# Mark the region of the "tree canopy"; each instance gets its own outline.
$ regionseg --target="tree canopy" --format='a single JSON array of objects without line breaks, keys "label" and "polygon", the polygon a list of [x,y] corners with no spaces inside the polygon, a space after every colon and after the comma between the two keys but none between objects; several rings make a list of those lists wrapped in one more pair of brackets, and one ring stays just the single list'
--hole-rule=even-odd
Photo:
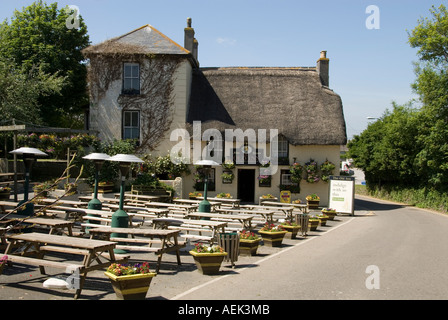
[{"label": "tree canopy", "polygon": [[356,166],[364,170],[367,182],[376,185],[386,184],[413,186],[418,187],[427,186],[440,190],[446,190],[448,185],[448,31],[448,10],[442,5],[438,8],[432,7],[430,11],[431,17],[418,20],[418,24],[408,35],[409,44],[418,50],[419,61],[415,65],[416,80],[411,86],[419,96],[421,108],[414,108],[411,102],[404,106],[393,105],[393,111],[388,111],[377,121],[369,125],[365,131],[356,137],[348,144],[349,154],[353,159]]},{"label": "tree canopy", "polygon": [[[65,81],[59,83],[59,89],[52,93],[47,91],[39,93],[37,109],[39,116],[44,124],[52,126],[82,127],[83,123],[82,113],[88,102],[86,77],[87,71],[81,51],[90,44],[87,28],[81,16],[77,17],[79,21],[79,28],[68,28],[66,22],[76,13],[67,7],[59,9],[56,2],[48,5],[43,0],[38,0],[28,7],[24,7],[21,11],[16,10],[11,19],[0,24],[0,57],[11,61],[24,73],[36,70],[52,77],[64,77]],[[17,108],[24,108],[17,103]]]}]

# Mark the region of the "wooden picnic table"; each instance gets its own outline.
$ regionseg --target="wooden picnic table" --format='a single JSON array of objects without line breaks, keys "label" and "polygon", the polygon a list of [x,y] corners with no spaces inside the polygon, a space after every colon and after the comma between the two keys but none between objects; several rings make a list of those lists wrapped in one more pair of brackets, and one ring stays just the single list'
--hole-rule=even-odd
[{"label": "wooden picnic table", "polygon": [[300,209],[303,213],[308,213],[308,205],[306,204],[287,203],[286,203],[270,201],[264,201],[263,200],[262,205],[277,206],[292,206],[292,207]]},{"label": "wooden picnic table", "polygon": [[292,206],[270,206],[256,205],[252,205],[248,204],[250,205],[242,205],[241,207],[253,210],[265,210],[278,211],[282,212],[285,216],[285,218],[291,221],[292,221],[293,217],[293,213],[294,207]]},{"label": "wooden picnic table", "polygon": [[19,204],[19,202],[7,201],[0,201],[0,210],[3,214],[4,213],[8,210],[5,209],[5,207],[12,208],[16,208]]},{"label": "wooden picnic table", "polygon": [[264,218],[266,223],[272,224],[274,220],[273,216],[275,212],[276,211],[268,210],[258,210],[238,209],[233,209],[221,208],[216,210],[216,211],[220,212],[236,214],[255,214],[260,215]]},{"label": "wooden picnic table", "polygon": [[[182,230],[187,232],[187,234],[183,234],[180,236],[187,239],[206,240],[212,243],[216,240],[217,235],[220,231],[224,233],[228,223],[224,221],[199,220],[193,219],[155,218],[157,219],[153,219],[153,227],[157,229],[158,228],[165,229],[170,228],[174,228],[178,230]],[[212,232],[210,237],[202,236],[201,231],[204,231],[205,228]],[[189,231],[195,231],[199,232],[199,235],[193,235],[189,234]],[[202,230],[199,228],[203,228]]]},{"label": "wooden picnic table", "polygon": [[[139,251],[154,252],[158,257],[156,268],[156,272],[159,272],[163,254],[174,251],[176,252],[178,266],[181,265],[180,254],[180,249],[185,247],[185,243],[179,243],[178,240],[179,230],[139,228],[109,228],[99,227],[90,229],[91,239],[95,236],[101,235],[105,236],[107,240],[119,242],[118,243],[115,248],[120,249],[134,251]],[[133,238],[114,238],[110,236],[114,233],[119,234],[133,235]],[[151,247],[155,243],[154,238],[158,238],[160,243],[160,248]],[[136,235],[144,237],[142,238],[135,238]],[[142,244],[144,245],[132,245],[132,243]]]},{"label": "wooden picnic table", "polygon": [[[8,264],[17,263],[39,266],[41,274],[45,274],[45,267],[52,267],[65,269],[65,272],[73,272],[72,276],[79,277],[79,281],[76,285],[75,299],[79,298],[88,272],[95,270],[107,268],[112,262],[122,263],[127,261],[129,257],[122,255],[116,255],[113,250],[116,246],[116,242],[89,239],[46,234],[42,233],[25,233],[21,234],[7,235],[8,244],[5,253],[8,257]],[[62,262],[51,259],[46,259],[45,255],[47,252],[80,255],[84,257],[81,263],[77,262]],[[14,249],[20,244],[21,252],[15,253]]]},{"label": "wooden picnic table", "polygon": [[[101,222],[105,222],[107,223],[111,222],[111,219],[114,212],[106,210],[99,210],[83,208],[76,208],[56,205],[51,207],[54,209],[66,212],[65,220],[68,220],[70,213],[76,213],[80,215],[83,220],[88,220],[87,224],[82,225],[85,227],[95,227],[99,225],[92,226],[88,225],[92,223],[90,220],[95,221],[99,221],[92,224],[99,224]],[[128,213],[129,219],[129,225],[132,227],[133,223],[132,219],[135,214],[131,212]]]},{"label": "wooden picnic table", "polygon": [[200,218],[205,218],[216,219],[212,221],[214,221],[218,220],[219,221],[224,221],[235,220],[240,222],[245,230],[252,230],[252,220],[254,217],[253,215],[243,214],[245,215],[231,214],[210,213],[196,212],[192,212],[187,215],[187,217],[192,217],[197,219]]},{"label": "wooden picnic table", "polygon": [[[106,197],[105,197],[98,198],[98,200],[103,203],[119,203],[120,199],[110,198]],[[81,202],[85,202],[87,205],[89,201],[93,199],[93,196],[79,196],[78,198]]]},{"label": "wooden picnic table", "polygon": [[50,218],[36,217],[35,218],[25,219],[24,222],[26,223],[35,224],[37,225],[46,226],[50,228],[49,234],[54,234],[59,231],[61,231],[66,228],[67,229],[67,233],[69,236],[73,236],[73,230],[74,222],[61,219]]},{"label": "wooden picnic table", "polygon": [[[231,204],[232,206],[232,208],[239,208],[241,200],[240,199],[226,198],[211,197],[207,197],[208,202],[209,201],[213,201],[220,202],[223,204]],[[202,200],[205,198],[203,197],[195,197],[198,199]]]},{"label": "wooden picnic table", "polygon": [[190,212],[197,210],[198,206],[196,205],[185,205],[172,203],[156,202],[148,202],[144,205],[147,207],[166,208],[173,210],[180,210],[178,209],[185,211],[189,213]]},{"label": "wooden picnic table", "polygon": [[[202,200],[186,199],[173,199],[173,203],[183,204],[192,205],[199,205]],[[213,210],[220,207],[221,206],[221,202],[215,201],[209,201],[210,204]]]},{"label": "wooden picnic table", "polygon": [[53,204],[58,205],[71,206],[77,208],[86,208],[88,204],[88,203],[82,201],[66,200],[62,199],[58,199],[42,198],[44,199],[39,199],[38,202],[44,204],[49,204],[49,205]]}]

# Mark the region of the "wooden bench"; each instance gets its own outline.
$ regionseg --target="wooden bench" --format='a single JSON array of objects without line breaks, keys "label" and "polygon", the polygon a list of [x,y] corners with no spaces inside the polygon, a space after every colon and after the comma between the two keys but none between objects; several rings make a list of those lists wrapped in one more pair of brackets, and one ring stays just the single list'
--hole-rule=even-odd
[{"label": "wooden bench", "polygon": [[39,266],[41,274],[45,274],[45,270],[44,267],[48,267],[55,268],[64,269],[66,273],[71,273],[76,272],[82,273],[84,270],[84,266],[68,262],[62,262],[42,259],[23,256],[7,254],[7,263],[9,267],[14,263],[24,264],[28,265]]},{"label": "wooden bench", "polygon": [[[105,228],[102,227],[89,230],[91,237],[101,235],[105,236],[108,241],[118,242],[115,247],[118,249],[133,251],[137,251],[152,252],[158,255],[158,259],[157,263],[156,272],[159,271],[163,254],[174,251],[176,252],[178,265],[181,265],[179,250],[185,246],[185,242],[179,242],[178,239],[179,232],[175,230],[146,229],[140,228]],[[133,236],[133,238],[121,237],[114,237],[113,234],[121,234]],[[155,243],[160,243],[161,247],[157,248],[151,246]],[[154,238],[159,238],[161,241],[154,241]],[[142,238],[136,238],[135,236],[142,236]],[[132,244],[143,244],[140,246]]]},{"label": "wooden bench", "polygon": [[[224,232],[227,226],[228,222],[218,221],[187,219],[159,218],[153,220],[153,228],[165,228],[178,230],[183,232],[178,236],[187,240],[200,241],[204,241],[209,242],[212,244],[216,239],[217,232],[220,230]],[[211,232],[211,236],[205,236],[201,233],[205,233]],[[190,232],[195,232],[199,234],[193,234]]]}]

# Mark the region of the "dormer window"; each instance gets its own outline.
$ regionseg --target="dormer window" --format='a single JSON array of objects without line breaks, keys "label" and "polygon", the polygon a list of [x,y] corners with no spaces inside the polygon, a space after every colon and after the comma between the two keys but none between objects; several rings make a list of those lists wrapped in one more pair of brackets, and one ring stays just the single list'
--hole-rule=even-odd
[{"label": "dormer window", "polygon": [[122,93],[125,94],[140,94],[140,65],[137,63],[124,63],[123,74],[123,88]]}]

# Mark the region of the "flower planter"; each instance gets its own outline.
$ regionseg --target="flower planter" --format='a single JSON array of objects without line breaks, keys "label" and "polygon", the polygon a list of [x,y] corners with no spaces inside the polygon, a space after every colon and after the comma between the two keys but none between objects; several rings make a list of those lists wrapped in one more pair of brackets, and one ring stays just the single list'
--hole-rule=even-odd
[{"label": "flower planter", "polygon": [[309,219],[309,227],[311,231],[313,231],[317,230],[317,228],[319,224],[319,219]]},{"label": "flower planter", "polygon": [[291,239],[295,239],[299,230],[301,229],[301,226],[299,225],[295,226],[287,225],[282,225],[282,227],[287,231],[287,235],[286,233],[285,237]]},{"label": "flower planter", "polygon": [[283,239],[287,232],[288,231],[277,231],[273,232],[265,231],[259,231],[259,233],[262,237],[264,244],[264,245],[272,247],[280,247],[282,244]]},{"label": "flower planter", "polygon": [[321,226],[326,226],[326,223],[329,217],[330,216],[325,215],[323,216],[318,216],[318,218],[320,221]]},{"label": "flower planter", "polygon": [[207,275],[214,275],[219,273],[219,270],[223,260],[227,256],[227,252],[217,253],[199,253],[192,251],[188,251],[193,257],[198,269],[202,274]]},{"label": "flower planter", "polygon": [[307,202],[309,209],[318,209],[320,200],[307,200]]},{"label": "flower planter", "polygon": [[254,240],[240,239],[240,244],[239,251],[240,255],[245,256],[253,256],[257,254],[257,252],[261,239],[262,238]]},{"label": "flower planter", "polygon": [[117,276],[109,272],[104,273],[110,280],[118,300],[144,300],[146,296],[148,290],[153,277],[156,276],[156,273],[136,274],[133,275]]},{"label": "flower planter", "polygon": [[328,220],[334,220],[334,218],[337,214],[336,212],[330,211],[322,211],[322,213],[328,216]]},{"label": "flower planter", "polygon": [[112,182],[108,182],[106,183],[102,183],[98,184],[98,192],[101,193],[109,193],[113,192],[114,188],[114,183]]}]

